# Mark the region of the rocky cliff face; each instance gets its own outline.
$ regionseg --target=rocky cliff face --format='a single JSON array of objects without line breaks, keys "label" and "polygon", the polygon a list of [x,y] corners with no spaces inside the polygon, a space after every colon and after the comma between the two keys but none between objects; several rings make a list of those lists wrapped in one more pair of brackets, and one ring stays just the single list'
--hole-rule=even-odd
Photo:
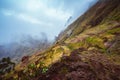
[{"label": "rocky cliff face", "polygon": [[50,48],[44,52],[39,52],[30,57],[26,60],[22,62],[15,67],[15,71],[11,71],[11,73],[7,74],[1,78],[6,79],[10,80],[10,79],[31,80],[120,80],[120,0],[99,0],[96,4],[89,9],[86,13],[81,16],[74,22],[70,25],[68,27],[63,33],[61,33],[59,37],[57,42]]}]

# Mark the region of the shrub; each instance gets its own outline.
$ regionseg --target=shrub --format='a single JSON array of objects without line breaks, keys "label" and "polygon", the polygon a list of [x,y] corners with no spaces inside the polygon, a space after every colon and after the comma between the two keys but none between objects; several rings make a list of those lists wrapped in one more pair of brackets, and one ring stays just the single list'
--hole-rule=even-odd
[{"label": "shrub", "polygon": [[46,73],[48,71],[48,67],[43,67],[42,69],[42,73]]}]

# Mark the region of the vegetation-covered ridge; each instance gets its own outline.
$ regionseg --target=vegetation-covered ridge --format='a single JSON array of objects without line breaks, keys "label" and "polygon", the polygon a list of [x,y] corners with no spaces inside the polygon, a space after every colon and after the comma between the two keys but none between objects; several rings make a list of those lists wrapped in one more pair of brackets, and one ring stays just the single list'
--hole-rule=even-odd
[{"label": "vegetation-covered ridge", "polygon": [[59,35],[58,39],[54,45],[50,48],[47,50],[43,52],[39,52],[31,56],[31,57],[27,56],[21,60],[23,61],[17,65],[16,64],[15,70],[14,70],[7,74],[3,75],[0,76],[2,80],[120,80],[120,0],[99,0],[96,4],[89,9],[85,14],[80,17],[73,23],[62,33]]}]

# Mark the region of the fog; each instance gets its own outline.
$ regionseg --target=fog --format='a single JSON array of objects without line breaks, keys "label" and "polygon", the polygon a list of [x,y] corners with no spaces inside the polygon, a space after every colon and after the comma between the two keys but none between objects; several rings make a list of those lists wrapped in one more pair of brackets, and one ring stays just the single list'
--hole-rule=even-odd
[{"label": "fog", "polygon": [[36,51],[40,51],[45,49],[49,47],[55,41],[55,37],[57,37],[61,31],[65,30],[64,29],[81,15],[94,4],[98,1],[96,0],[0,0],[0,42],[0,58],[6,57],[8,56],[15,60],[18,59],[18,62],[23,56],[28,55],[30,55],[36,52]]}]

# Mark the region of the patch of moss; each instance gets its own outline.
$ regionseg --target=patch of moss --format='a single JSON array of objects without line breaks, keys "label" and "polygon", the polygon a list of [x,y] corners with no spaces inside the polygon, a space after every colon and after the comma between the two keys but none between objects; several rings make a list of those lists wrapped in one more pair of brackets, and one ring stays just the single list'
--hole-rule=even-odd
[{"label": "patch of moss", "polygon": [[67,44],[67,47],[72,50],[76,49],[84,45],[84,42],[80,42],[76,43],[71,43]]},{"label": "patch of moss", "polygon": [[114,28],[116,29],[108,30],[107,33],[111,34],[120,33],[120,28]]},{"label": "patch of moss", "polygon": [[101,38],[94,36],[95,37],[90,37],[86,38],[86,42],[92,46],[94,46],[98,48],[104,48],[103,40]]},{"label": "patch of moss", "polygon": [[106,53],[107,51],[107,49],[105,48],[103,48],[99,50],[103,53]]},{"label": "patch of moss", "polygon": [[60,53],[64,51],[64,49],[60,47],[60,49],[59,47],[56,51],[56,53]]}]

